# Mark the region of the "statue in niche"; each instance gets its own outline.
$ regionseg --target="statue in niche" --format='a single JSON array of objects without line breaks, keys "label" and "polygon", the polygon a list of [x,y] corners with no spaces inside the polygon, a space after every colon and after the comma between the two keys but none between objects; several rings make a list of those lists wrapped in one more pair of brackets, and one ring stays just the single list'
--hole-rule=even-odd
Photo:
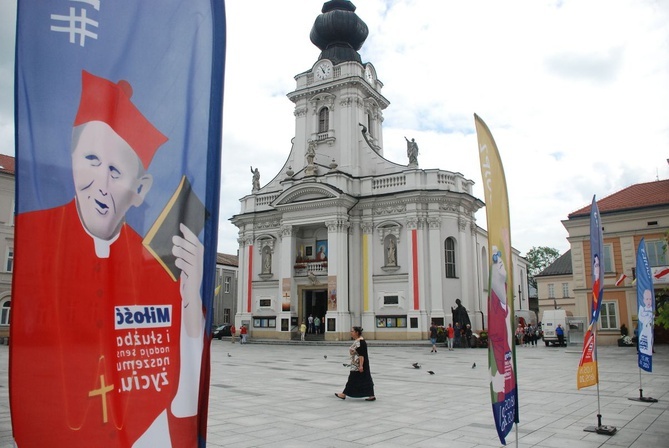
[{"label": "statue in niche", "polygon": [[310,141],[308,145],[306,156],[308,166],[313,166],[316,153],[316,146],[315,142],[311,141]]},{"label": "statue in niche", "polygon": [[272,256],[271,251],[268,246],[263,252],[262,265],[262,272],[263,274],[267,274],[271,273],[272,259],[271,260]]},{"label": "statue in niche", "polygon": [[259,169],[257,168],[254,169],[251,165],[251,172],[253,176],[252,179],[252,190],[257,192],[260,188],[260,176]]},{"label": "statue in niche", "polygon": [[412,165],[417,165],[418,163],[417,159],[418,153],[418,146],[413,137],[410,142],[405,136],[405,140],[407,141],[407,156],[409,159],[409,164]]},{"label": "statue in niche", "polygon": [[387,250],[387,266],[397,266],[396,250],[396,246],[395,241],[393,238],[389,238],[389,240]]}]

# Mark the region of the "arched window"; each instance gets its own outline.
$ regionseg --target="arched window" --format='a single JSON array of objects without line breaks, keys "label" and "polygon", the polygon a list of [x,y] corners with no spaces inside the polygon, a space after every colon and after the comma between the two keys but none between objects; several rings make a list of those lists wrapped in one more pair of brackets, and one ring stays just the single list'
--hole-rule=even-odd
[{"label": "arched window", "polygon": [[0,325],[9,325],[10,323],[10,316],[11,302],[9,298],[4,301],[0,307]]},{"label": "arched window", "polygon": [[324,107],[320,110],[319,115],[319,125],[318,132],[320,133],[327,132],[329,129],[329,111],[327,107]]},{"label": "arched window", "polygon": [[444,244],[445,252],[445,268],[446,278],[456,278],[456,269],[455,246],[455,241],[451,236],[445,240],[445,246]]}]

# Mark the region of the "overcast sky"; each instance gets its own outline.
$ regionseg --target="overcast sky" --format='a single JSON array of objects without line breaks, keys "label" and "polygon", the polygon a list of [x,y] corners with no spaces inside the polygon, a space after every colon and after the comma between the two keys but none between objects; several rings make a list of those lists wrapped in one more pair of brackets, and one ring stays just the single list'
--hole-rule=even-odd
[{"label": "overcast sky", "polygon": [[[360,52],[363,62],[372,62],[384,87],[382,93],[392,104],[384,111],[384,152],[387,160],[407,164],[405,135],[419,144],[419,168],[436,168],[460,173],[474,181],[474,196],[484,200],[473,115],[478,114],[488,125],[498,145],[505,171],[510,199],[512,243],[523,255],[534,246],[550,246],[563,253],[570,248],[562,221],[573,211],[590,204],[593,195],[600,199],[632,184],[669,178],[669,1],[651,0],[476,1],[472,0],[356,0],[357,14],[369,26],[369,36]],[[311,69],[320,52],[309,40],[309,32],[324,2],[316,0],[228,0],[227,5],[227,52],[225,84],[219,252],[236,254],[238,231],[227,219],[240,211],[239,199],[252,191],[250,166],[259,167],[261,187],[276,175],[289,154],[294,128],[293,104],[285,96],[295,89],[294,75]],[[13,87],[15,0],[0,0],[0,152],[14,156]],[[486,228],[485,208],[476,215],[478,225]]]}]

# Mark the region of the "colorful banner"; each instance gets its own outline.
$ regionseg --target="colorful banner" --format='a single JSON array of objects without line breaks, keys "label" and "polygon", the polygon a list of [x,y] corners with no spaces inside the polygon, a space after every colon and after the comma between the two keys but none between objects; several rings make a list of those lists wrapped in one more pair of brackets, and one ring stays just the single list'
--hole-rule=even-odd
[{"label": "colorful banner", "polygon": [[516,372],[515,346],[513,342],[514,321],[512,248],[511,243],[508,195],[504,171],[497,147],[487,125],[475,114],[475,122],[477,133],[481,168],[487,213],[488,245],[490,272],[489,278],[488,323],[490,391],[495,424],[501,443],[506,444],[505,437],[519,420]]},{"label": "colorful banner", "polygon": [[174,0],[148,1],[122,0],[18,0],[15,83],[17,201],[10,354],[10,399],[14,440],[17,446],[118,447],[204,447],[206,438],[212,298],[214,293],[220,180],[220,154],[225,38],[224,1],[204,0]]},{"label": "colorful banner", "polygon": [[600,216],[594,195],[591,206],[590,223],[590,251],[592,267],[592,300],[591,307],[590,322],[584,337],[584,343],[577,373],[577,389],[598,384],[598,372],[596,346],[596,326],[599,316],[603,294],[604,275],[603,244],[602,226],[600,220]]},{"label": "colorful banner", "polygon": [[643,237],[640,241],[637,252],[636,269],[637,302],[638,306],[638,325],[637,329],[638,347],[638,364],[640,368],[648,372],[652,372],[652,361],[654,328],[655,300],[653,280],[646,250],[645,241]]}]

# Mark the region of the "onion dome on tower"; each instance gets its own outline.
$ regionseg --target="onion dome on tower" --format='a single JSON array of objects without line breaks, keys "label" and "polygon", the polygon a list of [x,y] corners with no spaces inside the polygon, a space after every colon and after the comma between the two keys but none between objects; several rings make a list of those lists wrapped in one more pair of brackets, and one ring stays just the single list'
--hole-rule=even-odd
[{"label": "onion dome on tower", "polygon": [[347,61],[355,61],[362,63],[360,55],[357,51],[361,48],[368,35],[368,27],[354,12],[356,8],[349,0],[332,0],[324,3],[321,13],[316,19],[310,33],[310,41],[321,50],[320,59],[330,59],[334,65]]}]

